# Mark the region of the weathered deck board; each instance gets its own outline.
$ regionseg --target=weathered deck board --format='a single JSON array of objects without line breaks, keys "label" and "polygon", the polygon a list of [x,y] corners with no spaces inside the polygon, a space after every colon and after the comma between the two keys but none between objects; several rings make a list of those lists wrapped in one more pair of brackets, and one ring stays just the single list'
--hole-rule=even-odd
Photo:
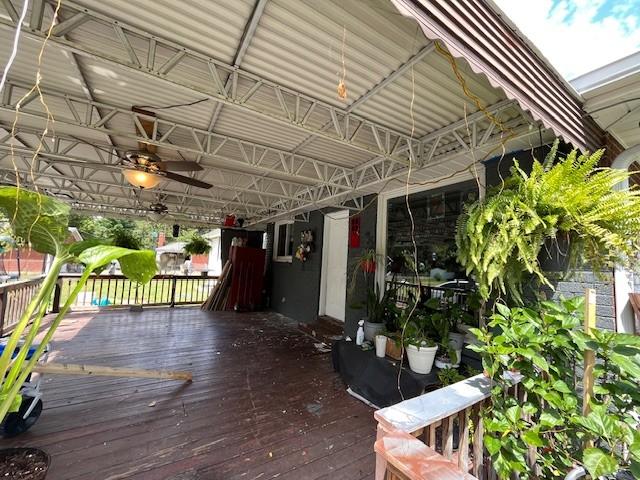
[{"label": "weathered deck board", "polygon": [[170,380],[98,377],[48,376],[43,384],[45,411],[31,431],[17,439],[0,442],[1,446],[29,445],[42,447],[53,456],[48,480],[114,479],[297,479],[368,479],[373,478],[375,427],[372,410],[347,395],[337,375],[332,372],[330,356],[315,353],[313,341],[275,315],[258,313],[204,312],[195,308],[145,310],[141,314],[124,311],[72,314],[59,329],[52,346],[51,361],[155,369],[188,370],[195,374],[192,385]]}]

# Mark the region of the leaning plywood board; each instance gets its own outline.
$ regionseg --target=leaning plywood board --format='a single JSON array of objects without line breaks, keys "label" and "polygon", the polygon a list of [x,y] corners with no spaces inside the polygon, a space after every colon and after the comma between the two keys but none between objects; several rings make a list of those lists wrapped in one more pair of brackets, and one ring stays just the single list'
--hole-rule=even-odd
[{"label": "leaning plywood board", "polygon": [[33,369],[37,372],[51,374],[86,375],[102,376],[125,377],[147,378],[170,379],[175,380],[192,381],[192,372],[182,371],[152,370],[129,368],[100,366],[73,364],[56,363],[49,363],[45,364],[39,364]]}]

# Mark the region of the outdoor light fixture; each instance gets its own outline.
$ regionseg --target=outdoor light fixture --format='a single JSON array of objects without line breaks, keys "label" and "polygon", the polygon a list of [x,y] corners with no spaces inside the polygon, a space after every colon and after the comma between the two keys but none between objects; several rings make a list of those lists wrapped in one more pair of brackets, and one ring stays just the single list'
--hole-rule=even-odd
[{"label": "outdoor light fixture", "polygon": [[123,173],[127,181],[132,185],[140,188],[147,189],[151,189],[158,185],[158,184],[162,179],[160,176],[142,171],[133,169],[122,169]]}]

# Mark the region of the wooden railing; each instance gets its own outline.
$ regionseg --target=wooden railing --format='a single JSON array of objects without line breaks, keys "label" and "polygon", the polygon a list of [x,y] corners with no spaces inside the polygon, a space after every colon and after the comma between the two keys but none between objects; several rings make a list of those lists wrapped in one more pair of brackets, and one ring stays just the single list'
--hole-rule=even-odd
[{"label": "wooden railing", "polygon": [[[90,277],[86,284],[74,302],[71,308],[138,306],[155,306],[166,305],[171,307],[179,305],[203,303],[217,282],[218,276],[174,275],[157,275],[148,283],[143,286],[139,286],[122,275],[100,275]],[[66,274],[59,277],[52,305],[52,311],[57,312],[67,299],[70,293],[77,285],[80,274]]]},{"label": "wooden railing", "polygon": [[[402,402],[375,412],[374,416],[378,423],[378,438],[376,442],[376,480],[382,480],[386,478],[418,480],[448,478],[492,480],[497,477],[483,446],[483,422],[480,413],[485,403],[490,401],[491,380],[480,374],[457,383]],[[508,393],[518,396],[520,392],[516,383]],[[444,475],[442,468],[447,469],[448,476]]]},{"label": "wooden railing", "polygon": [[459,288],[440,287],[415,284],[401,281],[386,281],[386,290],[393,288],[396,290],[396,299],[399,304],[408,305],[412,299],[420,297],[424,301],[433,298],[443,298],[448,291],[451,295],[451,299],[454,303],[461,304],[465,303],[469,292],[465,289]]},{"label": "wooden railing", "polygon": [[42,283],[44,276],[40,276],[36,278],[0,285],[0,336],[6,335],[12,331],[32,298],[35,294]]}]

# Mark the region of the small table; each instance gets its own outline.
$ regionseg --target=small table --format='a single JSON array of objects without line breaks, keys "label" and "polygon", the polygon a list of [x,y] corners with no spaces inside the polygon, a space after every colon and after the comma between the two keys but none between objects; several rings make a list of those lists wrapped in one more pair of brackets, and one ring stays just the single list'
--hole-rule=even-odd
[{"label": "small table", "polygon": [[[434,366],[431,372],[425,375],[415,373],[410,370],[406,358],[400,370],[400,361],[387,358],[380,358],[375,355],[375,348],[364,351],[352,341],[339,340],[332,346],[332,355],[334,368],[340,375],[345,384],[349,386],[353,391],[378,407],[386,407],[404,400],[418,396],[439,385],[437,374],[439,369]],[[400,383],[401,397],[398,387],[398,375],[400,371]]]}]

